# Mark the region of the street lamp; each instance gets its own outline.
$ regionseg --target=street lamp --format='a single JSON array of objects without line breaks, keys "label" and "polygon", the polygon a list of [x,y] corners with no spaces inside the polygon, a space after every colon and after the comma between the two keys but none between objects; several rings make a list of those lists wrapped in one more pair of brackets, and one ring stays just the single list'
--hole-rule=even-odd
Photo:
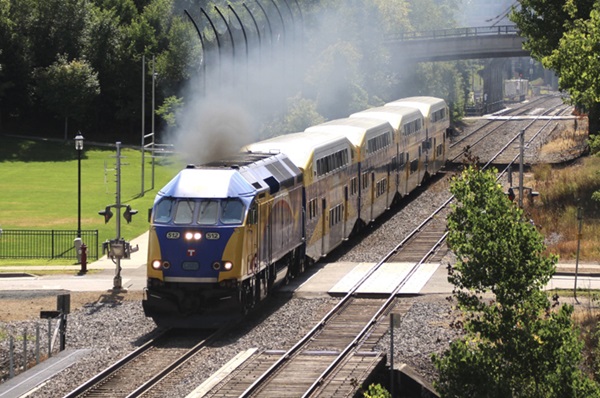
[{"label": "street lamp", "polygon": [[75,148],[78,154],[78,216],[77,237],[80,238],[81,236],[81,154],[83,150],[84,138],[80,133],[74,138],[75,144]]}]

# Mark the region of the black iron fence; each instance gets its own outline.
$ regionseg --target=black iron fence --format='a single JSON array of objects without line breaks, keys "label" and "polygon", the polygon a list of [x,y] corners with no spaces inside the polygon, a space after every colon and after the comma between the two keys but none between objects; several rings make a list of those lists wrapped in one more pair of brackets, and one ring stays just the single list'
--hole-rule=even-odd
[{"label": "black iron fence", "polygon": [[[78,254],[74,245],[74,241],[77,236],[77,230],[24,230],[0,229],[0,258],[5,259],[38,258],[57,259],[78,260]],[[81,230],[81,239],[87,248],[87,261],[98,260],[98,230]]]}]

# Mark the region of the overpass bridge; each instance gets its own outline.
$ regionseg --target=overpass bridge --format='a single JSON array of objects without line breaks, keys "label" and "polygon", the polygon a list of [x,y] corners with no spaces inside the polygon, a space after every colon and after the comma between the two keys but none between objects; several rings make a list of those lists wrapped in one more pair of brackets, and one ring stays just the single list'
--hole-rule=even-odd
[{"label": "overpass bridge", "polygon": [[443,61],[465,59],[503,58],[529,56],[529,52],[522,47],[525,38],[521,37],[516,26],[512,25],[500,26],[455,28],[420,32],[407,32],[386,38],[385,42],[397,61]]},{"label": "overpass bridge", "polygon": [[469,59],[491,59],[481,74],[483,81],[484,103],[480,104],[480,109],[485,109],[485,113],[493,112],[503,108],[504,92],[504,80],[509,76],[504,76],[504,67],[506,59],[512,57],[526,57],[530,55],[528,51],[523,49],[525,38],[521,37],[516,26],[512,25],[499,26],[473,27],[446,29],[421,32],[407,32],[391,37],[386,38],[385,43],[390,50],[392,62],[399,65],[414,62],[430,62]]}]

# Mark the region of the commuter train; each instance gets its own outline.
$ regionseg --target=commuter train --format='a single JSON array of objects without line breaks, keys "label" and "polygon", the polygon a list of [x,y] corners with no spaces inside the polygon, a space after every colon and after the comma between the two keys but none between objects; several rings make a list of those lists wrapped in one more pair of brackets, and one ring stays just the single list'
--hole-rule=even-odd
[{"label": "commuter train", "polygon": [[237,155],[198,166],[189,166],[180,172],[157,194],[151,213],[147,270],[148,281],[143,302],[144,313],[159,325],[184,324],[188,321],[197,326],[209,326],[242,316],[268,295],[274,287],[302,273],[306,267],[324,257],[361,228],[369,224],[391,207],[394,202],[410,193],[428,176],[437,173],[445,164],[449,111],[444,100],[432,97],[411,97],[353,114],[349,117],[312,126],[301,132],[283,135],[245,146]]}]

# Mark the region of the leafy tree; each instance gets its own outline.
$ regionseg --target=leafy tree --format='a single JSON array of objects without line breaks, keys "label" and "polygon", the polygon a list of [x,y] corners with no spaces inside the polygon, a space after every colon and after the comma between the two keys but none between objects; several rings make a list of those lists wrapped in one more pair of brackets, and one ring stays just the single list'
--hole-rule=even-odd
[{"label": "leafy tree", "polygon": [[169,93],[176,93],[193,77],[192,72],[199,69],[199,63],[201,50],[199,41],[195,32],[189,23],[186,23],[180,19],[174,18],[167,35],[168,43],[167,47],[159,54],[156,60],[156,68],[160,73],[158,76],[162,89]]},{"label": "leafy tree", "polygon": [[560,88],[569,92],[575,105],[585,109],[588,113],[590,134],[597,134],[600,130],[600,104],[595,93],[600,91],[600,82],[591,77],[597,75],[595,58],[599,49],[597,43],[598,6],[596,0],[570,0],[566,2],[559,0],[521,0],[519,8],[514,8],[510,17],[517,25],[522,34],[527,38],[523,48],[529,49],[533,57],[539,61],[546,67],[554,70],[559,78]]},{"label": "leafy tree", "polygon": [[543,290],[554,272],[556,260],[555,256],[545,257],[543,239],[534,226],[523,217],[523,211],[509,201],[496,181],[494,171],[482,172],[470,166],[460,177],[452,180],[451,191],[457,200],[448,219],[448,244],[457,257],[457,262],[450,270],[449,281],[455,286],[454,295],[460,308],[467,313],[464,337],[451,343],[450,348],[441,356],[432,357],[440,376],[435,386],[444,397],[600,397],[600,388],[580,370],[582,344],[571,320],[572,306],[564,305],[555,310]]},{"label": "leafy tree", "polygon": [[598,56],[600,52],[600,3],[598,3],[590,13],[588,19],[577,19],[573,21],[571,29],[565,32],[559,41],[557,47],[551,53],[543,59],[544,66],[559,71],[559,85],[568,91],[574,103],[589,109],[600,103],[600,82],[598,78],[598,71],[600,67]]},{"label": "leafy tree", "polygon": [[288,99],[287,104],[287,112],[281,117],[271,122],[271,124],[264,127],[265,133],[267,137],[303,131],[308,127],[314,125],[324,122],[325,118],[318,113],[316,103],[308,99],[301,98],[299,95]]},{"label": "leafy tree", "polygon": [[0,120],[11,114],[20,115],[30,105],[28,88],[31,78],[31,59],[30,42],[27,36],[22,35],[25,28],[24,20],[27,16],[26,8],[30,5],[28,0],[17,2],[13,0],[0,0],[0,63],[2,67],[0,74]]},{"label": "leafy tree", "polygon": [[92,5],[86,0],[47,0],[35,2],[35,6],[30,10],[31,15],[26,21],[26,26],[32,45],[34,60],[34,67],[45,67],[49,65],[55,60],[56,54],[66,54],[68,59],[80,58],[83,45],[83,34]]},{"label": "leafy tree", "polygon": [[[595,0],[570,0],[566,2],[562,0],[520,0],[518,7],[514,8],[510,16],[511,20],[516,23],[520,31],[528,40],[524,43],[524,48],[530,50],[532,57],[540,61],[545,57],[550,55],[559,46],[559,42],[565,32],[571,29],[574,20],[581,19],[588,19]],[[576,9],[572,8],[577,5]]]},{"label": "leafy tree", "polygon": [[156,114],[164,119],[169,127],[175,127],[178,125],[177,120],[180,113],[184,106],[183,98],[179,98],[175,96],[171,96],[166,98],[161,106],[156,110]]},{"label": "leafy tree", "polygon": [[391,394],[383,387],[379,384],[371,384],[368,388],[363,394],[363,398],[391,398]]},{"label": "leafy tree", "polygon": [[86,111],[93,100],[100,93],[97,74],[90,66],[88,62],[84,60],[79,60],[67,61],[67,57],[63,55],[58,57],[57,61],[48,67],[37,70],[38,89],[38,93],[48,108],[65,118],[65,126],[64,135],[65,141],[68,137],[68,117],[81,118]]},{"label": "leafy tree", "polygon": [[119,19],[121,24],[127,24],[131,23],[134,18],[138,16],[139,13],[133,0],[95,0],[98,9],[105,11],[110,11],[114,13]]}]

